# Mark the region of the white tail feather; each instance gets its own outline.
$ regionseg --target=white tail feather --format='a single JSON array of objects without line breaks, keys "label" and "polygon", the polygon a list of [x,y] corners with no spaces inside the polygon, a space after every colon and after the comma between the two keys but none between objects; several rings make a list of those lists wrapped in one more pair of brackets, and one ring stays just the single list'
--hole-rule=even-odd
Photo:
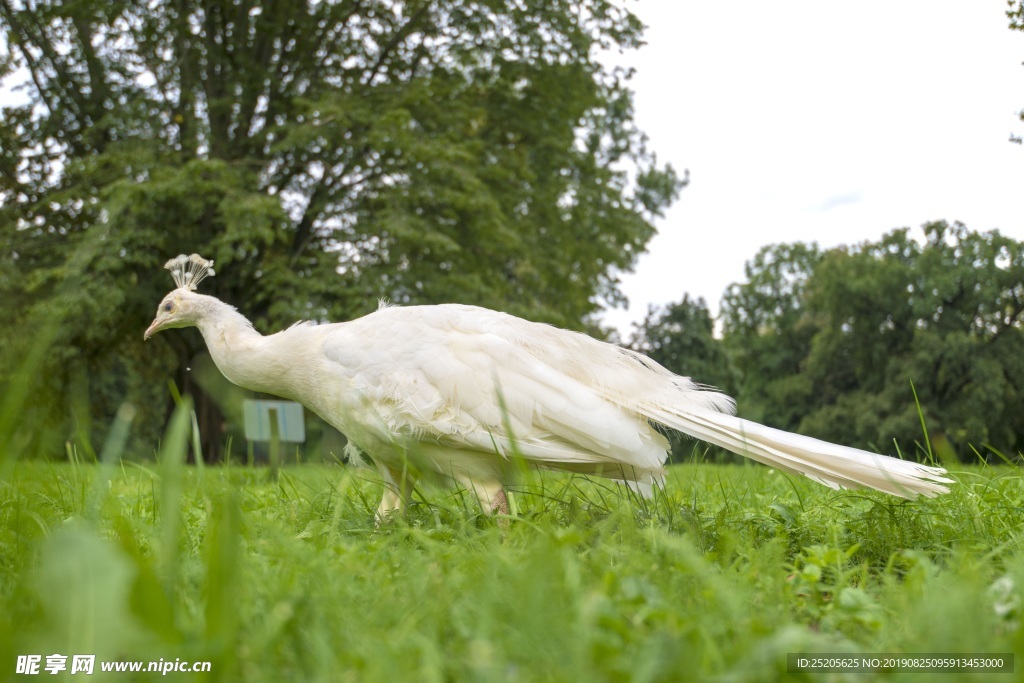
[{"label": "white tail feather", "polygon": [[790,472],[801,474],[835,489],[867,487],[912,500],[918,495],[932,497],[949,491],[945,485],[954,481],[944,476],[947,470],[838,445],[772,428],[727,414],[712,412],[683,412],[660,406],[645,406],[644,414],[655,421],[759,462]]}]

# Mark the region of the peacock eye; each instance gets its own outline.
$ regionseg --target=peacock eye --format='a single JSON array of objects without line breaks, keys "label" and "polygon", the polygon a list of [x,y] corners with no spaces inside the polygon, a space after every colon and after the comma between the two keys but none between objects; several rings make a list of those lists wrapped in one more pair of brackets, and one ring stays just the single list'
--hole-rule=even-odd
[{"label": "peacock eye", "polygon": [[168,312],[172,311],[173,307],[173,303],[169,302],[168,302],[163,307],[164,311]]}]

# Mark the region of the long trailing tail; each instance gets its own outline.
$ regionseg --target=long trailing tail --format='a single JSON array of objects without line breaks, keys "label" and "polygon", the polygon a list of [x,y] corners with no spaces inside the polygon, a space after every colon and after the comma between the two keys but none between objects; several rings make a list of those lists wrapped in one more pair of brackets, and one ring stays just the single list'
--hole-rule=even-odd
[{"label": "long trailing tail", "polygon": [[759,462],[790,472],[801,474],[834,489],[867,487],[911,500],[919,495],[930,497],[949,492],[947,485],[954,481],[944,476],[947,470],[839,445],[772,428],[727,414],[709,411],[678,411],[662,406],[654,406],[644,410],[650,419]]}]

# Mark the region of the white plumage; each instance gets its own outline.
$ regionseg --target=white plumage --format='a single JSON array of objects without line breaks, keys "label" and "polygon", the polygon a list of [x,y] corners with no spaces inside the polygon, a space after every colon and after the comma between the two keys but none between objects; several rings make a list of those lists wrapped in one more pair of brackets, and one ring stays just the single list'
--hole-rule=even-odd
[{"label": "white plumage", "polygon": [[728,396],[673,374],[644,355],[582,335],[478,307],[459,305],[380,307],[376,312],[350,322],[324,325],[298,324],[274,335],[262,336],[232,306],[193,290],[213,264],[195,255],[170,260],[167,265],[179,286],[165,297],[145,337],[165,328],[198,326],[217,366],[228,379],[242,387],[297,400],[334,426],[375,463],[388,485],[378,513],[381,517],[402,506],[417,478],[453,479],[476,493],[485,511],[507,511],[504,486],[517,474],[519,458],[535,466],[610,477],[645,491],[662,481],[668,442],[652,423],[664,425],[769,465],[806,476],[834,488],[865,486],[906,498],[947,492],[945,470],[845,447],[763,426],[733,416],[733,401]]}]

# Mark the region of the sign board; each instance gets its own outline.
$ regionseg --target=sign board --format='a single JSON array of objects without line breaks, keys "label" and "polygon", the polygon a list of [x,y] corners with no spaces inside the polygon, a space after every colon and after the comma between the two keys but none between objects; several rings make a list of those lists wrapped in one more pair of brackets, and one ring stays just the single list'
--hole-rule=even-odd
[{"label": "sign board", "polygon": [[244,400],[244,418],[246,439],[252,441],[271,441],[271,431],[272,417],[276,415],[277,431],[278,437],[281,442],[301,443],[305,441],[305,432],[303,407],[298,403],[290,401],[250,400]]}]

